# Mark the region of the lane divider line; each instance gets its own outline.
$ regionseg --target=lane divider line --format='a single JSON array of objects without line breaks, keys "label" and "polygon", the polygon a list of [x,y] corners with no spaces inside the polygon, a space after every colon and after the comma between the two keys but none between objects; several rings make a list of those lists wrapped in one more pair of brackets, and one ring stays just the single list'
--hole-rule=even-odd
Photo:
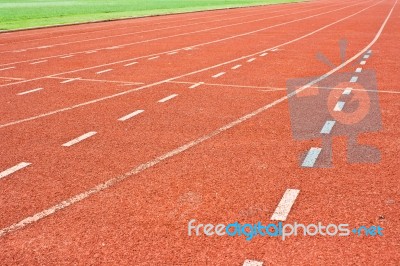
[{"label": "lane divider line", "polygon": [[141,113],[145,111],[143,110],[137,110],[133,112],[118,119],[118,121],[125,121],[135,116],[136,116]]},{"label": "lane divider line", "polygon": [[268,53],[267,52],[265,53],[260,54],[260,57],[263,57],[267,55]]},{"label": "lane divider line", "polygon": [[168,101],[178,96],[178,94],[173,94],[171,95],[166,97],[158,101],[159,103],[163,103]]},{"label": "lane divider line", "polygon": [[27,91],[16,94],[18,95],[23,95],[31,93],[38,91],[43,90],[43,88],[38,88],[34,89]]},{"label": "lane divider line", "polygon": [[8,70],[11,69],[15,69],[15,66],[11,66],[13,67],[8,67],[0,69],[0,71]]},{"label": "lane divider line", "polygon": [[205,83],[203,82],[199,82],[189,87],[191,89],[193,89]]},{"label": "lane divider line", "polygon": [[357,76],[353,76],[350,81],[350,83],[353,83],[357,82],[358,78]]},{"label": "lane divider line", "polygon": [[346,102],[340,101],[338,101],[335,106],[333,110],[334,111],[342,111],[344,107],[345,103]]},{"label": "lane divider line", "polygon": [[148,58],[148,60],[154,60],[159,58],[161,56],[156,56]]},{"label": "lane divider line", "polygon": [[132,62],[124,65],[125,67],[137,64],[139,62]]},{"label": "lane divider line", "polygon": [[36,48],[38,49],[45,49],[53,47],[53,45],[44,45],[46,46],[40,46]]},{"label": "lane divider line", "polygon": [[94,131],[90,132],[89,132],[82,135],[74,139],[63,144],[62,145],[62,146],[67,147],[69,147],[78,143],[90,137],[91,137],[98,133]]},{"label": "lane divider line", "polygon": [[352,90],[352,88],[348,87],[350,88],[346,88],[343,92],[342,94],[345,95],[350,95],[350,94]]},{"label": "lane divider line", "polygon": [[112,69],[108,69],[104,70],[101,71],[95,73],[97,74],[101,74],[112,71]]},{"label": "lane divider line", "polygon": [[43,63],[49,61],[47,60],[42,60],[40,61],[32,62],[30,63],[31,65]]},{"label": "lane divider line", "polygon": [[178,51],[175,51],[167,53],[167,55],[173,55],[178,53]]},{"label": "lane divider line", "polygon": [[362,72],[362,68],[360,67],[361,68],[357,68],[355,72],[357,73],[361,73]]},{"label": "lane divider line", "polygon": [[81,79],[79,78],[70,78],[72,79],[68,79],[60,82],[60,84],[64,84],[72,82]]},{"label": "lane divider line", "polygon": [[308,152],[302,164],[302,167],[313,167],[322,149],[321,148],[313,147],[308,151]]},{"label": "lane divider line", "polygon": [[248,63],[252,62],[256,60],[256,58],[251,58],[247,60]]},{"label": "lane divider line", "polygon": [[59,57],[62,59],[73,57],[75,55],[66,55],[64,56]]},{"label": "lane divider line", "polygon": [[2,172],[0,172],[0,179],[1,179],[12,174],[13,173],[22,169],[30,165],[31,165],[31,163],[23,162],[20,163],[12,167],[7,169]]},{"label": "lane divider line", "polygon": [[212,78],[217,78],[225,74],[225,72],[220,72],[220,73],[213,75]]},{"label": "lane divider line", "polygon": [[361,65],[365,65],[366,63],[366,61],[364,60],[360,62]]},{"label": "lane divider line", "polygon": [[239,65],[236,65],[230,69],[235,70],[241,67],[243,65],[237,64]]},{"label": "lane divider line", "polygon": [[284,194],[273,214],[271,218],[271,220],[280,221],[285,221],[294,203],[300,192],[300,190],[296,189],[287,189]]},{"label": "lane divider line", "polygon": [[263,264],[263,262],[252,260],[248,260],[248,259],[244,261],[243,266],[262,266]]},{"label": "lane divider line", "polygon": [[371,56],[367,54],[365,55],[364,56],[364,57],[362,58],[367,59]]},{"label": "lane divider line", "polygon": [[336,121],[335,121],[330,120],[326,121],[320,132],[322,134],[330,134],[332,129],[336,122]]}]

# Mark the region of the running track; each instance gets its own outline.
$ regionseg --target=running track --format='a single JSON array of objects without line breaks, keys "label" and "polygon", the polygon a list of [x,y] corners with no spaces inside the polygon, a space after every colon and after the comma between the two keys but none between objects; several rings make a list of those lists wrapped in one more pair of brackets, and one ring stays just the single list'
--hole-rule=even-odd
[{"label": "running track", "polygon": [[[398,43],[400,39],[400,10],[396,0],[370,1],[322,1],[204,12],[33,30],[0,34],[0,129],[1,133],[0,190],[0,259],[2,265],[21,264],[29,265],[58,264],[194,265],[228,265],[359,264],[394,265],[400,263],[399,180],[399,76]],[[321,144],[319,139],[296,142],[291,134],[288,100],[285,87],[287,79],[355,72],[360,67],[376,71],[383,128],[378,132],[361,135],[358,142],[379,147],[382,157],[378,164],[347,164],[346,159],[346,137],[336,137],[333,142],[333,168],[299,168],[299,154]],[[382,225],[385,229],[384,237],[291,237],[284,241],[275,238],[257,237],[250,242],[241,237],[187,236],[188,220],[196,219],[198,223],[269,222],[281,198],[289,188],[300,191],[285,221],[289,223],[346,223],[356,226]],[[347,39],[346,59],[341,61],[338,42]],[[334,66],[327,66],[315,58],[320,51]],[[364,65],[359,64],[370,53]]]}]

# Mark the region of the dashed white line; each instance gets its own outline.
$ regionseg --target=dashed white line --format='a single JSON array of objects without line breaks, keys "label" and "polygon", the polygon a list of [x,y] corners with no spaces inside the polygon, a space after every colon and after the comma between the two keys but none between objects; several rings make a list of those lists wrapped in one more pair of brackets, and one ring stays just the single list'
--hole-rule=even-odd
[{"label": "dashed white line", "polygon": [[125,121],[145,111],[143,110],[137,110],[133,112],[118,119],[118,121]]},{"label": "dashed white line", "polygon": [[220,72],[220,73],[213,75],[212,78],[217,78],[225,74],[225,72]]},{"label": "dashed white line", "polygon": [[263,264],[263,262],[252,260],[245,260],[243,264],[243,266],[262,266]]},{"label": "dashed white line", "polygon": [[358,68],[354,71],[357,73],[361,73],[362,72],[362,68]]},{"label": "dashed white line", "polygon": [[31,65],[43,63],[49,61],[47,60],[42,60],[40,61],[32,62],[30,63]]},{"label": "dashed white line", "polygon": [[364,57],[362,58],[367,59],[371,56],[367,54],[368,55],[364,55]]},{"label": "dashed white line", "polygon": [[334,111],[342,111],[345,104],[346,103],[342,101],[338,101],[335,106],[333,110]]},{"label": "dashed white line", "polygon": [[148,58],[148,60],[153,60],[159,58],[161,56],[156,56]]},{"label": "dashed white line", "polygon": [[15,69],[15,66],[11,66],[13,67],[9,67],[0,69],[0,71],[8,70],[11,69]]},{"label": "dashed white line", "polygon": [[366,63],[366,61],[364,60],[360,62],[361,65],[365,65]]},{"label": "dashed white line", "polygon": [[357,82],[358,78],[357,76],[353,76],[350,81],[352,83],[353,83]]},{"label": "dashed white line", "polygon": [[22,162],[2,172],[0,172],[0,179],[5,177],[13,173],[26,167],[30,165],[32,163]]},{"label": "dashed white line", "polygon": [[72,79],[68,79],[60,82],[60,84],[63,84],[72,82],[76,80],[79,80],[81,78],[70,78]]},{"label": "dashed white line", "polygon": [[108,69],[104,70],[101,71],[95,73],[97,74],[100,74],[112,71],[112,69]]},{"label": "dashed white line", "polygon": [[329,120],[327,121],[326,121],[323,127],[320,132],[322,134],[330,134],[332,129],[336,122],[336,121]]},{"label": "dashed white line", "polygon": [[263,57],[267,55],[269,53],[264,53],[260,54],[261,57]]},{"label": "dashed white line", "polygon": [[343,92],[342,94],[345,95],[350,95],[350,94],[352,90],[352,88],[346,88]]},{"label": "dashed white line", "polygon": [[195,88],[205,83],[203,82],[199,82],[189,87],[191,89]]},{"label": "dashed white line", "polygon": [[42,90],[44,88],[37,88],[35,89],[34,89],[27,91],[16,94],[18,95],[23,95],[31,93]]},{"label": "dashed white line", "polygon": [[302,167],[313,167],[322,149],[320,148],[312,147],[308,152],[302,164]]},{"label": "dashed white line", "polygon": [[255,58],[251,58],[246,61],[249,62],[249,63],[255,61],[257,59]]},{"label": "dashed white line", "polygon": [[284,194],[273,214],[271,218],[271,220],[280,221],[285,221],[296,199],[300,192],[300,190],[296,189],[287,189]]},{"label": "dashed white line", "polygon": [[132,62],[124,65],[126,68],[126,66],[130,66],[138,63],[139,62]]},{"label": "dashed white line", "polygon": [[67,147],[69,147],[78,143],[88,138],[93,136],[94,135],[98,133],[93,131],[91,132],[89,132],[82,135],[66,143],[62,144],[62,146]]},{"label": "dashed white line", "polygon": [[166,97],[158,101],[159,103],[163,103],[172,99],[176,97],[177,96],[179,95],[177,94],[173,94],[171,95]]},{"label": "dashed white line", "polygon": [[235,70],[241,67],[243,65],[237,64],[239,65],[236,65],[230,69],[232,69]]},{"label": "dashed white line", "polygon": [[367,54],[371,54],[372,50],[368,50],[367,53]]}]

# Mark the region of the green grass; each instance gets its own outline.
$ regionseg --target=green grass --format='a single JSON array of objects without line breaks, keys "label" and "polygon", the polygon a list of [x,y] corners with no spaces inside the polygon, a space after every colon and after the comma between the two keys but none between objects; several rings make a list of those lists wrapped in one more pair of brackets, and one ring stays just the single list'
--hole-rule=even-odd
[{"label": "green grass", "polygon": [[68,0],[64,1],[48,0],[0,0],[0,30],[18,29],[42,26],[101,20],[129,17],[135,17],[148,15],[163,14],[211,9],[227,7],[237,7],[251,5],[268,4],[288,2],[295,2],[299,0]]}]

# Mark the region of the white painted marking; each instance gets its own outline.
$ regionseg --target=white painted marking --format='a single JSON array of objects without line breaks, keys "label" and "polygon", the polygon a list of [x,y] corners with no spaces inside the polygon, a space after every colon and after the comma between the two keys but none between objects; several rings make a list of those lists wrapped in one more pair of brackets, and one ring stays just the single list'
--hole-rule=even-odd
[{"label": "white painted marking", "polygon": [[98,51],[96,50],[91,50],[93,51],[88,51],[84,53],[89,54],[95,53]]},{"label": "white painted marking", "polygon": [[124,65],[125,67],[128,66],[134,65],[138,63],[139,62],[132,62]]},{"label": "white painted marking", "polygon": [[372,50],[368,50],[368,52],[366,53],[371,54]]},{"label": "white painted marking", "polygon": [[42,90],[44,88],[36,88],[38,89],[34,89],[27,91],[16,94],[18,95],[23,95],[31,93]]},{"label": "white painted marking", "polygon": [[339,101],[338,101],[333,110],[334,111],[342,111],[343,108],[345,104],[345,102]]},{"label": "white painted marking", "polygon": [[269,53],[264,53],[260,54],[261,57],[263,57],[267,55]]},{"label": "white painted marking", "polygon": [[173,94],[171,95],[166,97],[158,101],[159,103],[163,103],[172,99],[176,97],[177,96],[179,95],[177,94]]},{"label": "white painted marking", "polygon": [[94,135],[98,133],[93,131],[91,132],[89,132],[82,135],[66,143],[62,144],[62,146],[67,147],[69,147],[78,143],[88,138],[93,136]]},{"label": "white painted marking", "polygon": [[64,84],[72,82],[81,79],[79,78],[70,78],[72,79],[68,79],[60,82],[60,84]]},{"label": "white painted marking", "polygon": [[300,190],[296,189],[287,189],[284,194],[273,214],[271,218],[271,220],[280,221],[285,221],[296,199],[300,192]]},{"label": "white painted marking", "polygon": [[275,48],[270,51],[274,51],[272,52],[278,51],[278,48]]},{"label": "white painted marking", "polygon": [[354,71],[357,73],[361,73],[362,72],[362,68],[360,68],[362,67],[358,68]]},{"label": "white painted marking", "polygon": [[153,60],[159,58],[161,56],[156,56],[148,58],[148,60]]},{"label": "white painted marking", "polygon": [[333,121],[330,120],[326,121],[323,127],[320,132],[322,134],[330,134],[332,129],[336,122],[337,121]]},{"label": "white painted marking", "polygon": [[111,46],[113,47],[108,47],[104,49],[110,50],[122,48],[119,46]]},{"label": "white painted marking", "polygon": [[0,71],[8,70],[11,69],[15,69],[15,66],[11,66],[13,67],[9,67],[0,69]]},{"label": "white painted marking", "polygon": [[189,87],[191,89],[195,88],[205,83],[203,82],[199,82]]},{"label": "white painted marking", "polygon": [[47,60],[42,60],[40,61],[32,62],[30,63],[31,65],[43,63],[49,61]]},{"label": "white painted marking", "polygon": [[263,262],[252,260],[245,260],[243,264],[243,266],[262,266],[263,264]]},{"label": "white painted marking", "polygon": [[44,49],[49,48],[54,46],[51,45],[48,45],[44,46],[40,46],[36,48],[38,49]]},{"label": "white painted marking", "polygon": [[66,55],[64,56],[59,57],[63,59],[72,57],[75,55]]},{"label": "white painted marking", "polygon": [[118,121],[125,121],[145,111],[143,110],[137,110],[133,112],[118,119]]},{"label": "white painted marking", "polygon": [[[30,165],[32,163],[22,162],[2,172],[0,172],[0,179],[5,177],[13,173],[26,167]],[[1,236],[1,232],[0,234]]]},{"label": "white painted marking", "polygon": [[371,56],[367,54],[368,55],[364,55],[364,57],[362,58],[367,59]]},{"label": "white painted marking", "polygon": [[243,65],[237,64],[239,65],[236,65],[230,69],[232,69],[235,70],[241,67]]},{"label": "white painted marking", "polygon": [[167,55],[173,55],[178,53],[178,51],[175,51],[167,53]]},{"label": "white painted marking", "polygon": [[26,49],[21,49],[19,50],[15,50],[12,52],[19,53],[27,51]]},{"label": "white painted marking", "polygon": [[112,71],[112,69],[108,69],[104,70],[101,71],[95,73],[97,74],[100,74]]},{"label": "white painted marking", "polygon": [[183,50],[188,50],[186,51],[191,50],[194,48],[192,47],[185,47],[187,48],[183,48]]},{"label": "white painted marking", "polygon": [[361,65],[365,65],[366,63],[365,59],[364,61],[361,61],[360,63]]},{"label": "white painted marking", "polygon": [[345,89],[342,94],[345,95],[350,95],[350,94],[352,90],[353,89],[349,87]]},{"label": "white painted marking", "polygon": [[358,78],[357,76],[353,76],[350,81],[352,83],[353,83],[357,82]]},{"label": "white painted marking", "polygon": [[225,72],[221,72],[212,76],[213,78],[217,78],[225,74]]},{"label": "white painted marking", "polygon": [[307,154],[302,164],[302,167],[313,167],[322,149],[320,148],[318,148],[312,147]]},{"label": "white painted marking", "polygon": [[257,59],[255,58],[251,58],[246,61],[249,62],[249,63],[255,61]]}]

